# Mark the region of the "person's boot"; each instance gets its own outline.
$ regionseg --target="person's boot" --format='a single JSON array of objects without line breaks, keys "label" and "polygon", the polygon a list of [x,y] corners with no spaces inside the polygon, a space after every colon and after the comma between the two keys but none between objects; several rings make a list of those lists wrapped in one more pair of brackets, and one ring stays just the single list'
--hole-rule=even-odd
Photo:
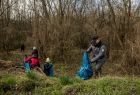
[{"label": "person's boot", "polygon": [[99,76],[99,74],[97,70],[95,70],[95,78],[96,80]]},{"label": "person's boot", "polygon": [[98,73],[99,79],[102,75],[102,69],[100,69]]},{"label": "person's boot", "polygon": [[99,72],[98,75],[99,79],[101,76],[101,72]]}]

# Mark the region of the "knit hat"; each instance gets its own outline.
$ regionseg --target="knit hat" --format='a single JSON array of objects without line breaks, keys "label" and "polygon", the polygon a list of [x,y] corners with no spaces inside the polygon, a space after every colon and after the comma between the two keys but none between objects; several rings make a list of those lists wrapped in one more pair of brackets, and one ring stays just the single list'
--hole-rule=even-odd
[{"label": "knit hat", "polygon": [[47,57],[45,62],[50,63],[52,61],[48,58]]},{"label": "knit hat", "polygon": [[38,49],[34,46],[33,49],[34,50]]}]

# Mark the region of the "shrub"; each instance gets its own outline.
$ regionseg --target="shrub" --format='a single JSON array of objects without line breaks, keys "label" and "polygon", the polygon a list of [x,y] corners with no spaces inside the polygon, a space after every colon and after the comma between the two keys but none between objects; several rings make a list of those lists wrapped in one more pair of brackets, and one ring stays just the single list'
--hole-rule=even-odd
[{"label": "shrub", "polygon": [[1,94],[5,92],[7,92],[11,90],[15,89],[15,87],[16,83],[17,83],[15,78],[10,76],[8,76],[4,77],[1,81],[0,86],[0,92]]},{"label": "shrub", "polygon": [[1,84],[0,85],[0,95],[3,95],[4,92]]}]

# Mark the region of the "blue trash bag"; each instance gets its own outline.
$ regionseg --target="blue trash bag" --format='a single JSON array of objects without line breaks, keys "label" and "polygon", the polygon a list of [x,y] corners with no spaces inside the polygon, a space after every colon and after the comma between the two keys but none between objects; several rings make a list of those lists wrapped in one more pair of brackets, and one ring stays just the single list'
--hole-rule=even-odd
[{"label": "blue trash bag", "polygon": [[30,71],[30,64],[27,62],[24,63],[25,71],[28,72]]},{"label": "blue trash bag", "polygon": [[53,77],[54,75],[54,69],[53,64],[48,63],[44,65],[44,73],[48,76]]},{"label": "blue trash bag", "polygon": [[90,61],[88,54],[88,53],[85,52],[83,56],[83,59],[82,66],[79,71],[78,74],[78,75],[81,79],[86,80],[90,78],[91,76],[92,78],[93,72],[93,71]]}]

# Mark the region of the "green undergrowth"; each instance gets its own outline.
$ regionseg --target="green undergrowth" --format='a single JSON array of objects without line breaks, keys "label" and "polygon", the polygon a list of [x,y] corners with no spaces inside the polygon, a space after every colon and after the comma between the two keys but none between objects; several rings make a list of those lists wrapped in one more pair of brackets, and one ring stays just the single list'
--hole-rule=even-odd
[{"label": "green undergrowth", "polygon": [[82,80],[77,77],[64,76],[58,77],[60,78],[52,77],[48,77],[38,73],[34,71],[24,74],[12,75],[9,74],[4,76],[1,76],[0,81],[0,95],[140,95],[140,78],[136,77],[114,77],[108,76],[97,79],[92,79],[94,78],[84,81]]}]

